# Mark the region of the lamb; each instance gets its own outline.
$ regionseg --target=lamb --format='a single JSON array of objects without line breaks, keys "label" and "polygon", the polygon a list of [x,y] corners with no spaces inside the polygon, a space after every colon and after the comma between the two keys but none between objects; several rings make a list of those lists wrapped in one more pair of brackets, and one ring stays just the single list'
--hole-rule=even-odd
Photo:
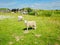
[{"label": "lamb", "polygon": [[18,16],[18,21],[19,21],[23,20],[23,16]]},{"label": "lamb", "polygon": [[36,22],[34,21],[29,21],[25,20],[25,23],[27,27],[27,31],[29,27],[31,27],[36,30]]}]

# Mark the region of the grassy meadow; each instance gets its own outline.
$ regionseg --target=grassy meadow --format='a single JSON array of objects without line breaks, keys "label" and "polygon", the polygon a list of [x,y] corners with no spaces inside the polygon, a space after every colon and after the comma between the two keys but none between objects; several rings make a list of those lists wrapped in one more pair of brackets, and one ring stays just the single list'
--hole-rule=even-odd
[{"label": "grassy meadow", "polygon": [[[8,15],[12,17],[12,16],[15,18],[5,18],[2,20],[0,20],[0,45],[60,45],[60,17],[58,16],[44,17],[46,16],[40,16],[26,15],[22,15],[23,16],[25,20],[35,20],[37,24],[37,29],[35,30],[31,29],[27,31],[29,32],[27,34],[26,30],[24,30],[26,27],[24,21],[22,21],[18,22],[18,15],[21,15],[19,13],[0,13],[0,15],[8,16]],[[60,15],[60,14],[53,14],[56,15]]]}]

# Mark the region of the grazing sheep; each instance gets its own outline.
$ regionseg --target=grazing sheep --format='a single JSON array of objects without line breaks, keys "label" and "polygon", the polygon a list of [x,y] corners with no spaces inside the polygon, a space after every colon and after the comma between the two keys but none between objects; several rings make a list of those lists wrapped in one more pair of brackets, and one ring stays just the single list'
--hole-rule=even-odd
[{"label": "grazing sheep", "polygon": [[23,16],[18,16],[18,21],[19,21],[23,20]]},{"label": "grazing sheep", "polygon": [[36,29],[36,22],[34,21],[29,21],[25,20],[25,23],[27,27],[27,31],[29,27],[33,27],[31,28]]}]

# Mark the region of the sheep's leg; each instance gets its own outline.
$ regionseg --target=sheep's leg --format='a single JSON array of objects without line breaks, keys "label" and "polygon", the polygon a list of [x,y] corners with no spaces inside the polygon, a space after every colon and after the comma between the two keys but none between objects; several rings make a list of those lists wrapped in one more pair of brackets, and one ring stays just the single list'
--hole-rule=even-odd
[{"label": "sheep's leg", "polygon": [[28,27],[27,25],[27,29],[28,31]]},{"label": "sheep's leg", "polygon": [[36,30],[36,27],[33,28]]},{"label": "sheep's leg", "polygon": [[33,25],[33,29],[36,30],[36,25]]},{"label": "sheep's leg", "polygon": [[36,26],[35,29],[36,31]]},{"label": "sheep's leg", "polygon": [[20,20],[21,19],[18,19],[18,23]]},{"label": "sheep's leg", "polygon": [[19,23],[19,18],[18,21]]}]

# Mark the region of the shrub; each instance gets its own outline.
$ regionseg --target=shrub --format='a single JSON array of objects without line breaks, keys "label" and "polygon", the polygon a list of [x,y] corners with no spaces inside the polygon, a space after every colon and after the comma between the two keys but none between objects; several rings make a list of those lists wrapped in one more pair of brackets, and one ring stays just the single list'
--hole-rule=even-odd
[{"label": "shrub", "polygon": [[48,16],[48,17],[52,15],[52,12],[50,11],[38,11],[37,14],[39,16]]},{"label": "shrub", "polygon": [[42,14],[45,16],[51,17],[50,16],[53,14],[51,12],[46,12]]},{"label": "shrub", "polygon": [[35,12],[33,11],[28,13],[30,15],[35,15]]}]

